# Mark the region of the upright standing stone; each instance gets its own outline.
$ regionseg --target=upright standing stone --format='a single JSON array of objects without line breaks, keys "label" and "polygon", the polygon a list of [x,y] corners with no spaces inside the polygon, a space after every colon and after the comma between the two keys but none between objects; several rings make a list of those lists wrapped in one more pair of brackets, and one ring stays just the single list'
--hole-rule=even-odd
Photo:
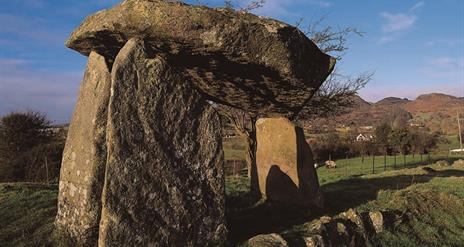
[{"label": "upright standing stone", "polygon": [[[225,236],[223,158],[220,121],[216,113],[205,99],[242,109],[260,116],[296,116],[333,70],[336,60],[325,54],[302,32],[293,26],[274,20],[226,9],[215,9],[162,0],[125,0],[121,4],[88,17],[70,37],[67,46],[87,56],[95,51],[114,63],[111,73],[111,98],[82,95],[76,113],[64,159],[57,226],[66,230],[86,245],[94,245],[95,219],[99,218],[101,182],[104,176],[98,242],[102,246],[195,246],[214,245],[221,242]],[[297,201],[305,204],[318,201],[317,178],[313,168],[309,148],[300,129],[287,125],[283,125],[292,136],[291,150],[282,161],[273,151],[282,151],[275,145],[269,145],[270,158],[263,156],[263,168],[268,179],[263,188],[271,199]],[[276,177],[281,178],[294,188],[281,193],[282,188],[274,186]],[[91,70],[88,76],[96,76],[88,82],[99,81],[102,75]],[[105,175],[101,172],[105,163],[103,159],[106,145],[108,149]],[[109,121],[105,142],[103,141],[105,121]],[[106,108],[108,102],[108,119],[101,117]],[[86,88],[84,92],[89,93],[92,88]],[[281,170],[288,170],[288,175]]]},{"label": "upright standing stone", "polygon": [[311,150],[305,139],[304,134],[302,129],[293,125],[287,118],[263,118],[258,120],[256,124],[257,130],[257,167],[259,179],[260,190],[267,200],[288,204],[307,206],[322,206],[322,198],[319,189],[317,174],[314,168],[314,163]]},{"label": "upright standing stone", "polygon": [[216,112],[192,86],[166,62],[165,58],[158,52],[149,51],[142,40],[135,38],[128,41],[116,58],[112,72],[112,82],[108,126],[108,159],[103,198],[102,217],[100,227],[99,246],[215,246],[223,241],[226,232],[224,213],[224,196],[223,157],[220,121]]},{"label": "upright standing stone", "polygon": [[104,58],[96,53],[92,52],[89,57],[87,68],[81,87],[77,103],[70,126],[63,156],[59,188],[58,214],[56,220],[57,229],[79,245],[91,246],[98,240],[98,227],[100,219],[101,203],[101,198],[106,160],[106,138],[107,110],[109,101],[111,80],[110,74]]}]

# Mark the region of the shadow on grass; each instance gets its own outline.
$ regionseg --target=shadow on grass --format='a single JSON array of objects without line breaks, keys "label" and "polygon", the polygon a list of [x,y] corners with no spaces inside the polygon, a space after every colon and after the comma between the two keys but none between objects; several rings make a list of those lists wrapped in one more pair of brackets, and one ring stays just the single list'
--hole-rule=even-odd
[{"label": "shadow on grass", "polygon": [[[416,168],[421,166],[425,166],[431,164],[433,164],[439,161],[445,160],[449,162],[451,164],[456,161],[460,159],[462,159],[462,157],[445,157],[447,156],[439,157],[434,157],[429,159],[425,157],[423,161],[411,162],[401,163],[402,157],[403,156],[398,156],[398,161],[399,161],[395,167],[393,164],[387,164],[387,168],[403,169],[406,168]],[[377,166],[376,164],[376,168],[378,168]],[[380,171],[383,172],[383,170]]]},{"label": "shadow on grass", "polygon": [[[394,170],[411,168],[415,168],[432,164],[437,163],[435,162],[446,160],[451,164],[454,162],[464,158],[459,156],[454,157],[444,156],[437,156],[429,158],[425,155],[422,161],[406,161],[406,163],[403,162],[403,156],[397,156],[397,163],[393,165],[390,161],[385,165],[382,156],[376,156],[374,168],[374,173],[377,174],[381,173],[387,170],[388,171]],[[372,157],[366,157],[365,162],[361,164],[362,170],[359,174],[356,167],[354,170],[349,170],[349,173],[354,174],[350,176],[361,176],[367,174],[372,174]],[[337,171],[340,175],[347,176],[346,172],[342,166],[341,168],[337,169],[333,169],[332,172],[337,173]],[[336,162],[341,161],[344,166],[345,161],[340,160]],[[320,167],[317,169],[324,169],[326,168]]]},{"label": "shadow on grass", "polygon": [[408,187],[413,184],[426,183],[436,177],[464,177],[464,171],[450,169],[448,170],[438,171],[432,170],[430,173],[422,175],[403,175],[374,178],[353,178],[327,184],[322,187],[326,204],[325,205],[325,214],[336,214],[365,203],[371,200],[375,200],[379,191],[382,190],[400,190]]},{"label": "shadow on grass", "polygon": [[[241,210],[236,208],[228,211],[227,216],[229,228],[229,240],[233,245],[244,241],[256,235],[261,234],[279,232],[289,229],[293,226],[302,224],[317,218],[323,215],[335,215],[351,208],[355,208],[360,205],[377,198],[377,193],[381,190],[401,190],[413,184],[425,183],[436,177],[464,177],[464,170],[451,170],[436,171],[434,170],[425,175],[404,175],[374,178],[352,178],[327,184],[321,187],[324,195],[325,203],[325,207],[323,210],[319,209],[310,210],[273,204],[265,202],[252,207],[246,208]],[[250,204],[253,201],[248,199]]]}]

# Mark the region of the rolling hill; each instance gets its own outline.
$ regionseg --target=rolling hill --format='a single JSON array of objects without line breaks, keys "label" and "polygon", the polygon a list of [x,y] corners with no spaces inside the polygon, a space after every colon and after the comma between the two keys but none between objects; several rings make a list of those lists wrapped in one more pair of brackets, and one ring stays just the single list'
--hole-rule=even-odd
[{"label": "rolling hill", "polygon": [[325,124],[332,123],[361,126],[369,125],[374,126],[386,121],[394,113],[400,111],[409,113],[413,119],[409,120],[413,123],[427,127],[432,131],[442,131],[447,134],[452,134],[457,133],[456,115],[458,110],[461,109],[461,117],[464,117],[464,99],[449,95],[437,93],[421,95],[414,100],[395,97],[387,97],[375,103],[369,103],[357,95],[355,99],[355,104],[352,108],[348,109],[346,114],[338,116],[334,119],[321,119]]}]

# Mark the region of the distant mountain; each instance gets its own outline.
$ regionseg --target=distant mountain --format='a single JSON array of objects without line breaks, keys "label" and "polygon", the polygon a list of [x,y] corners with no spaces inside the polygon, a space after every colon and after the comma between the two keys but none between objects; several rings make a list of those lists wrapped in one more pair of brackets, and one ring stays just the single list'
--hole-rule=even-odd
[{"label": "distant mountain", "polygon": [[374,104],[376,106],[387,106],[398,105],[402,105],[410,102],[411,101],[405,98],[404,99],[395,97],[388,97],[379,101]]},{"label": "distant mountain", "polygon": [[387,97],[375,103],[371,104],[359,97],[356,98],[354,107],[348,109],[347,113],[337,117],[330,121],[325,120],[324,123],[329,122],[333,124],[355,125],[359,126],[368,125],[374,126],[379,124],[386,120],[394,112],[400,109],[404,110],[410,113],[413,117],[412,122],[429,128],[433,131],[442,131],[446,133],[457,133],[456,112],[460,109],[464,109],[464,98],[460,98],[440,93],[423,94],[413,100],[395,97]]},{"label": "distant mountain", "polygon": [[368,102],[361,98],[360,96],[356,95],[354,97],[353,95],[354,106],[357,108],[366,108],[371,107],[371,103]]},{"label": "distant mountain", "polygon": [[446,114],[450,114],[455,115],[458,107],[463,106],[464,100],[460,98],[444,94],[433,93],[431,94],[425,94],[418,97],[415,101],[411,102],[405,106],[406,110],[414,114],[429,113],[436,113],[440,112]]}]

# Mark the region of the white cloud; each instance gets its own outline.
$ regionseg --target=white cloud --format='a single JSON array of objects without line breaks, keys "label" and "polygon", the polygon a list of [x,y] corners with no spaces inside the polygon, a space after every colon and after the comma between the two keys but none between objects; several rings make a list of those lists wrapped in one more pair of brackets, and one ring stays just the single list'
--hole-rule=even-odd
[{"label": "white cloud", "polygon": [[14,69],[21,65],[27,64],[28,62],[27,60],[19,59],[0,59],[0,71],[3,71],[3,73],[7,72],[7,70],[12,69]]},{"label": "white cloud", "polygon": [[49,44],[53,44],[62,46],[67,37],[67,33],[62,30],[57,30],[52,28],[46,20],[39,18],[32,18],[0,13],[0,23],[9,23],[5,25],[0,25],[0,34],[11,34],[19,36],[22,38],[26,38],[31,39]]},{"label": "white cloud", "polygon": [[390,35],[384,34],[378,41],[379,44],[384,44],[392,42],[398,39],[400,35],[398,34],[388,34]]},{"label": "white cloud", "polygon": [[401,31],[409,29],[414,26],[415,23],[417,19],[418,18],[414,15],[403,14],[401,13],[397,14],[393,14],[385,12],[384,12],[380,14],[382,18],[384,18],[386,21],[382,28],[383,31],[389,33],[387,32],[392,32]]},{"label": "white cloud", "polygon": [[464,68],[464,57],[459,58],[445,57],[440,57],[438,58],[434,58],[429,60],[428,63],[429,64],[433,66],[438,67],[441,69],[455,69]]},{"label": "white cloud", "polygon": [[319,0],[308,0],[310,1],[306,1],[310,4],[325,8],[331,7],[332,5],[332,3],[327,1]]},{"label": "white cloud", "polygon": [[409,10],[409,12],[413,12],[420,9],[424,6],[425,6],[425,3],[422,1],[419,2],[412,6]]},{"label": "white cloud", "polygon": [[[456,84],[461,86],[464,90],[464,57],[440,57],[436,58],[429,59],[426,63],[426,65],[422,71],[422,74],[427,78],[431,78],[435,80],[450,82],[451,81],[457,82]],[[455,92],[462,92],[462,90],[459,90]]]},{"label": "white cloud", "polygon": [[409,9],[407,13],[396,13],[384,12],[380,13],[380,17],[384,20],[382,27],[382,35],[378,42],[378,43],[383,44],[395,41],[403,36],[405,32],[406,32],[414,27],[418,19],[417,15],[415,13],[425,5],[425,3],[421,1],[414,5]]},{"label": "white cloud", "polygon": [[0,59],[0,116],[12,111],[29,109],[44,112],[53,120],[61,123],[69,121],[75,102],[77,95],[79,83],[82,76],[82,72],[72,71],[48,71],[31,69],[32,62],[18,59]]},{"label": "white cloud", "polygon": [[[284,0],[286,1],[278,0],[266,0],[264,6],[252,11],[256,14],[276,18],[284,16],[288,17],[289,16],[293,16],[296,14],[288,10],[293,6],[298,6],[296,5],[305,6],[311,6],[321,8],[328,8],[334,5],[333,3],[326,0]],[[246,0],[244,1],[238,1],[238,4],[243,7],[249,4],[255,0]]]},{"label": "white cloud", "polygon": [[464,44],[464,39],[450,38],[448,39],[440,39],[427,41],[426,44],[427,46],[444,45],[451,47]]},{"label": "white cloud", "polygon": [[43,0],[23,0],[20,2],[26,6],[26,7],[37,8],[42,8],[46,6],[46,2]]},{"label": "white cloud", "polygon": [[16,44],[15,43],[15,42],[11,40],[5,39],[0,38],[0,45],[8,46]]}]

